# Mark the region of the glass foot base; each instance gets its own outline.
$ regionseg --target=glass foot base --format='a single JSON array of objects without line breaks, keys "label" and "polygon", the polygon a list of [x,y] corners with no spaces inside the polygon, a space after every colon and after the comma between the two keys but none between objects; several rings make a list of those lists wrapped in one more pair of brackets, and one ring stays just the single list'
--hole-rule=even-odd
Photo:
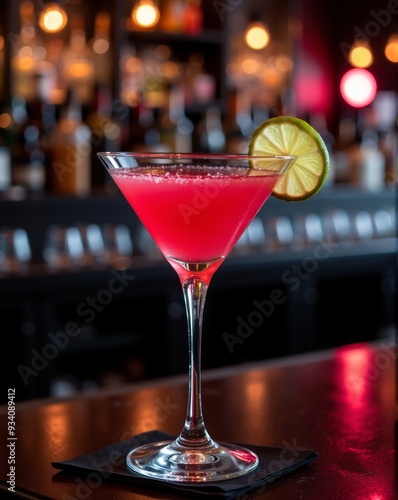
[{"label": "glass foot base", "polygon": [[126,462],[129,468],[135,472],[155,479],[179,482],[208,482],[226,480],[247,474],[256,468],[258,464],[258,457],[248,449],[231,444],[227,444],[223,446],[217,444],[209,450],[191,449],[182,451],[172,446],[175,442],[158,442],[142,446],[133,450],[127,455]]}]

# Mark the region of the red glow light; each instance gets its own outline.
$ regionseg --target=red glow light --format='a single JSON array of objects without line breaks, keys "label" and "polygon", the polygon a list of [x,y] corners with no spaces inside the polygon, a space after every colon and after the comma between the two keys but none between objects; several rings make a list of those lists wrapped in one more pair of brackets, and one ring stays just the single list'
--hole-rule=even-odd
[{"label": "red glow light", "polygon": [[355,68],[350,70],[343,75],[340,84],[340,91],[345,101],[350,105],[354,107],[362,107],[366,106],[372,102],[377,92],[377,84],[375,79],[371,73],[364,69],[359,69]]}]

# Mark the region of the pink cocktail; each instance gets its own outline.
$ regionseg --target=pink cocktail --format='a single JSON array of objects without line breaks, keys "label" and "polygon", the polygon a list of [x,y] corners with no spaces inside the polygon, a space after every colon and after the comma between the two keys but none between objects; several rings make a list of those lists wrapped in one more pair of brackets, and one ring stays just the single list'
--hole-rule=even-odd
[{"label": "pink cocktail", "polygon": [[178,264],[182,262],[206,265],[206,278],[210,278],[230,251],[242,233],[270,195],[273,187],[281,174],[264,171],[264,175],[249,175],[248,169],[228,167],[221,169],[202,167],[193,167],[189,170],[183,168],[143,169],[116,169],[111,172],[112,178],[170,263],[176,270],[183,281],[189,273],[185,267]]},{"label": "pink cocktail", "polygon": [[187,312],[189,340],[189,379],[187,412],[183,429],[177,438],[170,442],[159,442],[147,444],[131,450],[126,459],[127,466],[135,472],[156,479],[178,482],[207,482],[224,480],[244,475],[257,468],[259,458],[247,448],[233,444],[219,444],[210,437],[204,423],[201,398],[201,347],[203,312],[207,290],[212,276],[270,195],[275,184],[295,158],[284,156],[269,157],[234,155],[141,154],[127,153],[99,153],[99,156],[117,185],[166,258],[176,271],[181,281]]}]

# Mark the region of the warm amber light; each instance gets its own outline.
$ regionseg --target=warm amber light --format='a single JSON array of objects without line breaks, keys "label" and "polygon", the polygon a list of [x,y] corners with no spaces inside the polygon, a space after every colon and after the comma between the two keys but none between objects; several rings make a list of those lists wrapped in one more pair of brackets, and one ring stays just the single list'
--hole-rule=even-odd
[{"label": "warm amber light", "polygon": [[265,48],[268,44],[270,40],[270,36],[268,31],[262,23],[257,22],[251,24],[248,28],[245,35],[245,39],[248,46],[253,49],[258,50]]},{"label": "warm amber light", "polygon": [[76,79],[80,80],[80,79],[84,80],[92,77],[94,71],[92,63],[89,61],[81,60],[83,61],[76,61],[70,64],[67,69],[67,74],[69,78],[76,80]]},{"label": "warm amber light", "polygon": [[275,65],[278,71],[285,73],[289,71],[293,68],[293,62],[291,58],[289,56],[285,55],[280,55],[276,57],[275,61]]},{"label": "warm amber light", "polygon": [[394,35],[390,35],[385,48],[385,55],[387,59],[391,62],[396,63],[398,62],[398,34],[392,34]]},{"label": "warm amber light", "polygon": [[110,46],[109,37],[110,19],[110,15],[106,12],[100,12],[96,15],[95,22],[95,36],[92,43],[92,47],[95,53],[100,55],[104,54],[109,51]]},{"label": "warm amber light", "polygon": [[0,128],[9,128],[12,124],[12,118],[10,114],[8,113],[4,113],[0,114]]},{"label": "warm amber light", "polygon": [[141,72],[142,68],[142,63],[141,59],[135,56],[129,56],[122,59],[121,64],[122,69],[128,73],[133,74],[137,74]]},{"label": "warm amber light", "polygon": [[349,56],[349,61],[352,66],[360,68],[368,68],[373,62],[373,55],[371,50],[368,44],[364,41],[357,41],[353,46],[350,51]]},{"label": "warm amber light", "polygon": [[27,54],[23,54],[19,53],[19,57],[14,59],[13,64],[13,68],[18,71],[22,72],[26,71],[28,72],[32,70],[34,66],[35,62],[32,56]]},{"label": "warm amber light", "polygon": [[49,33],[54,33],[62,30],[66,26],[67,22],[67,16],[64,10],[60,8],[57,4],[51,4],[45,8],[41,14],[39,20],[40,27],[45,31]]},{"label": "warm amber light", "polygon": [[244,73],[249,74],[255,74],[259,71],[260,67],[258,61],[252,58],[247,57],[242,60],[241,66]]},{"label": "warm amber light", "polygon": [[182,72],[180,66],[175,62],[171,61],[167,61],[161,66],[160,70],[160,74],[170,81],[176,78],[180,77]]},{"label": "warm amber light", "polygon": [[93,49],[95,53],[100,54],[98,55],[105,54],[109,49],[110,45],[108,40],[104,38],[97,38],[93,43]]},{"label": "warm amber light", "polygon": [[155,26],[159,22],[160,16],[159,10],[152,0],[141,0],[137,6],[134,9],[132,13],[132,17],[135,24],[140,27],[147,28],[151,28]]}]

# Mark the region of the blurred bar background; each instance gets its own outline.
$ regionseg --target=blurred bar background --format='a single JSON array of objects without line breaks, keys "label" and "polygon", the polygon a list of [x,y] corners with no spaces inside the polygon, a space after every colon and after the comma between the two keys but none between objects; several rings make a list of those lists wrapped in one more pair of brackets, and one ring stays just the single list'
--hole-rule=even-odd
[{"label": "blurred bar background", "polygon": [[326,185],[317,196],[304,203],[291,204],[274,199],[259,213],[213,280],[206,306],[203,369],[312,351],[351,343],[393,338],[395,326],[397,129],[398,10],[395,1],[341,2],[305,0],[115,0],[2,1],[0,5],[0,313],[2,320],[2,363],[12,362],[6,377],[18,388],[18,399],[66,395],[95,388],[187,372],[186,323],[180,283],[96,157],[98,151],[157,151],[245,153],[253,130],[268,117],[291,114],[309,121],[323,136],[331,155],[331,172]]}]

